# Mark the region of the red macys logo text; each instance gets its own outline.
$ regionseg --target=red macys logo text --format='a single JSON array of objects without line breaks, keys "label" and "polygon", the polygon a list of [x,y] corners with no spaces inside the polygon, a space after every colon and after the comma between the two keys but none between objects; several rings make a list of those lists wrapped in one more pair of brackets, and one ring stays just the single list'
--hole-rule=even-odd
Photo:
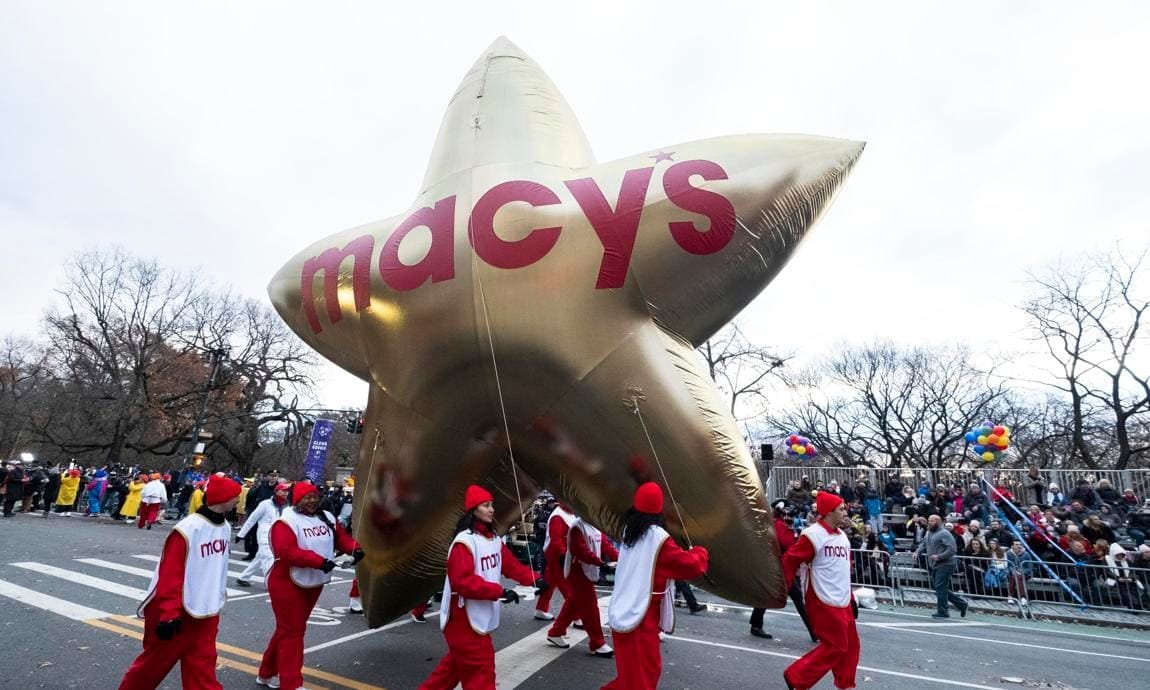
[{"label": "red macys logo text", "polygon": [[480,558],[480,565],[479,570],[484,571],[492,569],[500,569],[501,563],[500,553],[489,555],[485,555]]},{"label": "red macys logo text", "polygon": [[216,539],[199,545],[200,555],[201,558],[207,558],[219,554],[224,553],[228,551],[228,542],[224,539]]},{"label": "red macys logo text", "polygon": [[323,525],[313,527],[303,527],[302,530],[304,538],[314,538],[327,536],[331,531]]},{"label": "red macys logo text", "polygon": [[823,554],[825,557],[838,558],[849,558],[849,548],[841,545],[828,545],[823,546]]},{"label": "red macys logo text", "polygon": [[[378,257],[378,273],[389,289],[407,292],[428,283],[447,281],[454,277],[454,229],[456,197],[452,195],[416,211],[398,225],[384,243]],[[618,197],[612,206],[593,177],[564,181],[604,248],[595,289],[620,288],[624,283],[654,166],[626,171]],[[508,242],[497,235],[493,223],[497,211],[511,202],[524,202],[536,208],[563,203],[546,184],[514,179],[490,188],[474,203],[468,223],[468,238],[477,256],[491,266],[512,270],[536,263],[556,245],[563,227],[535,228],[522,238]],[[693,176],[708,181],[728,179],[723,167],[711,161],[698,159],[679,162],[667,168],[661,182],[668,200],[678,208],[708,218],[709,227],[702,227],[689,220],[668,222],[668,231],[681,248],[694,255],[708,255],[722,250],[733,237],[736,219],[733,204],[723,195],[691,185]],[[352,284],[356,312],[369,307],[372,260],[376,250],[374,236],[362,235],[341,248],[331,248],[305,261],[301,273],[301,300],[308,323],[314,334],[322,331],[315,304],[313,282],[321,270],[324,274],[323,289],[328,318],[333,325],[343,319],[338,293],[340,266],[346,258],[353,257]],[[401,263],[398,248],[408,233],[423,226],[431,230],[431,245],[425,257],[412,266]]]}]

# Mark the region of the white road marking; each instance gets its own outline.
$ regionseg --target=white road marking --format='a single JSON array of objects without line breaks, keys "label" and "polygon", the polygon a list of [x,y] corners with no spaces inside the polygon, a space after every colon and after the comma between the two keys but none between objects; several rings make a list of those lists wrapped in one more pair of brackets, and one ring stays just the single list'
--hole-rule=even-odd
[{"label": "white road marking", "polygon": [[[152,578],[153,571],[94,558],[74,559],[79,562],[146,578]],[[226,592],[229,597],[236,597],[245,595],[247,593],[242,590],[227,588]]]},{"label": "white road marking", "polygon": [[[1003,645],[1037,649],[1054,652],[1136,661],[1150,663],[1150,658],[1144,657],[1136,657],[1073,649],[1055,647],[1043,644],[1034,644],[987,638],[983,641],[998,645]],[[917,629],[904,631],[917,635],[922,634],[953,638],[968,641],[980,638],[937,632],[932,632],[928,630]],[[886,629],[893,631],[899,631],[898,627]]]},{"label": "white road marking", "polygon": [[0,579],[0,595],[74,620],[82,621],[110,617],[109,613],[37,592]]},{"label": "white road marking", "polygon": [[[230,558],[229,562],[246,568],[251,562],[240,559]],[[355,574],[355,568],[344,568],[336,567],[333,572],[339,572],[347,574]]]},{"label": "white road marking", "polygon": [[[980,690],[1001,690],[1000,687],[989,686],[889,670],[859,665],[858,670],[867,672],[893,676],[958,687],[973,688]],[[795,655],[729,644],[683,637],[676,635],[666,637],[667,642],[684,642],[741,651],[795,660],[801,657]]]},{"label": "white road marking", "polygon": [[964,627],[979,626],[983,624],[976,622],[948,622],[944,623],[936,622],[925,622],[921,623],[905,622],[877,623],[865,622],[860,624],[865,626],[882,628],[886,629],[895,628],[912,628],[927,627],[931,628],[950,627]]},{"label": "white road marking", "polygon": [[[306,654],[321,650],[381,632],[393,629],[414,622],[409,616],[405,618],[377,628],[361,631],[304,649],[304,653]],[[438,615],[438,611],[424,615],[429,619]]]},{"label": "white road marking", "polygon": [[[546,639],[551,625],[549,621],[543,628],[498,651],[495,659],[498,683],[501,688],[512,689],[529,680],[542,668],[556,659],[564,653],[573,649],[587,638],[585,631],[573,628],[568,629],[567,636],[570,647],[562,649],[549,644]],[[599,606],[602,620],[606,620],[607,615],[606,610],[610,600],[610,596],[599,598]],[[614,663],[609,660],[599,660],[612,668]]]},{"label": "white road marking", "polygon": [[11,565],[39,573],[59,578],[77,584],[83,585],[138,601],[142,601],[147,595],[146,591],[77,572],[45,564],[34,562],[18,562]]},{"label": "white road marking", "polygon": [[[138,554],[133,556],[135,558],[152,562],[158,562],[161,558],[158,556],[147,554]],[[248,578],[249,581],[260,583],[265,583],[265,578],[260,576],[253,575]],[[237,578],[242,575],[242,571],[229,571],[228,573],[229,577]],[[243,592],[238,592],[239,594],[243,594]]]}]

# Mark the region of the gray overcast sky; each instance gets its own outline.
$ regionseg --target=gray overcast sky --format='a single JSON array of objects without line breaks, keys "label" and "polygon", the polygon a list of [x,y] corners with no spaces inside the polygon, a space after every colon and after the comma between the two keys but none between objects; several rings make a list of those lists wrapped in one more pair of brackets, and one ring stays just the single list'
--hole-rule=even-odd
[{"label": "gray overcast sky", "polygon": [[[978,346],[1012,347],[1022,322],[1012,306],[1022,298],[1024,268],[1123,242],[1142,247],[1150,240],[1150,91],[1148,87],[1150,6],[1145,3],[963,3],[960,9],[927,3],[619,2],[597,3],[245,3],[63,2],[0,0],[0,235],[3,239],[4,332],[32,333],[61,279],[62,262],[80,248],[116,243],[170,266],[199,269],[206,279],[262,299],[272,273],[309,242],[336,231],[399,213],[414,199],[445,105],[465,71],[496,36],[505,34],[543,65],[578,115],[600,161],[703,137],[746,132],[798,132],[865,140],[869,146],[844,191],[795,259],[744,315],[758,339],[814,355],[841,341],[886,336],[909,342],[967,341]],[[326,403],[360,406],[365,402],[366,386],[330,370],[322,394]],[[967,326],[978,315],[998,328],[980,334]]]}]

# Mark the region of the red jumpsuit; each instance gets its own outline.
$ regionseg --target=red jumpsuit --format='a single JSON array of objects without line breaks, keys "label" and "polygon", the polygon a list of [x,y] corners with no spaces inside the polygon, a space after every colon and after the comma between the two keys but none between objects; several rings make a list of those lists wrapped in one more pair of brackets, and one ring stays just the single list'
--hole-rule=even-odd
[{"label": "red jumpsuit", "polygon": [[[785,676],[792,685],[799,690],[806,690],[814,686],[828,671],[832,672],[835,687],[845,690],[854,687],[860,652],[860,646],[852,606],[838,607],[823,603],[814,590],[812,582],[808,582],[805,598],[806,609],[813,633],[819,640],[818,645],[786,669]],[[814,544],[802,535],[783,556],[784,581],[789,589],[801,565],[812,561],[816,556]],[[827,530],[832,530],[823,523]]]},{"label": "red jumpsuit", "polygon": [[[198,619],[184,613],[183,594],[187,540],[181,532],[172,531],[166,539],[158,570],[158,579],[153,597],[144,609],[145,622],[143,645],[144,649],[127,671],[120,686],[120,690],[155,690],[178,661],[181,665],[181,687],[192,690],[223,690],[215,675],[217,654],[216,643],[219,615]],[[181,619],[180,630],[169,640],[160,640],[154,630],[160,622]]]},{"label": "red jumpsuit", "polygon": [[546,589],[540,593],[537,599],[536,610],[544,613],[549,611],[552,595],[557,588],[564,597],[565,602],[570,600],[570,594],[567,583],[563,575],[563,564],[567,549],[567,539],[569,527],[559,515],[553,515],[548,522],[549,543],[548,548],[544,553],[545,563],[543,578],[548,585]]},{"label": "red jumpsuit", "polygon": [[618,560],[618,552],[607,537],[601,534],[601,553],[604,558],[597,557],[588,546],[583,531],[576,527],[571,530],[570,537],[572,560],[570,573],[566,580],[569,598],[565,602],[557,618],[547,635],[553,637],[560,637],[566,634],[568,627],[574,619],[581,619],[589,639],[589,648],[593,651],[603,646],[605,641],[602,629],[597,596],[594,588],[596,583],[588,580],[581,566],[582,562],[602,567],[607,562]]},{"label": "red jumpsuit", "polygon": [[601,690],[656,690],[661,674],[661,659],[659,634],[660,610],[668,579],[692,580],[702,576],[707,570],[709,555],[705,548],[697,546],[685,552],[671,539],[667,539],[659,550],[653,576],[652,596],[644,618],[637,628],[630,632],[612,631],[617,672],[617,677],[604,686]]},{"label": "red jumpsuit", "polygon": [[[494,648],[489,635],[475,632],[471,626],[466,610],[459,608],[459,598],[494,601],[502,598],[503,586],[485,580],[476,573],[474,556],[466,546],[457,543],[450,552],[447,564],[447,572],[452,592],[451,599],[443,602],[441,611],[452,611],[443,632],[448,646],[448,652],[425,682],[419,686],[421,690],[447,690],[461,683],[463,690],[492,690],[496,687],[495,678]],[[517,560],[505,543],[501,552],[501,573],[523,585],[532,585],[536,575]],[[492,532],[489,526],[476,522],[473,528],[479,534],[490,536]]]},{"label": "red jumpsuit", "polygon": [[[261,678],[270,678],[278,675],[282,690],[295,690],[303,685],[302,671],[306,623],[324,587],[301,588],[290,579],[290,567],[321,568],[325,559],[316,552],[300,548],[292,528],[280,520],[272,525],[269,539],[275,559],[266,581],[277,626],[264,652],[258,673]],[[359,546],[354,540],[337,521],[335,527],[334,546],[337,553],[351,554]]]}]

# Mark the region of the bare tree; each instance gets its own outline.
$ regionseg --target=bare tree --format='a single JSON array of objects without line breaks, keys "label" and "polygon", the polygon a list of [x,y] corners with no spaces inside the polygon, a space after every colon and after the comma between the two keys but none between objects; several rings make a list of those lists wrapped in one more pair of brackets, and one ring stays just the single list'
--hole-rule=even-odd
[{"label": "bare tree", "polygon": [[962,462],[964,450],[963,434],[988,414],[1007,391],[992,373],[975,367],[966,348],[924,348],[902,349],[889,342],[877,342],[869,345],[846,348],[799,378],[793,390],[798,404],[770,418],[769,425],[779,436],[797,432],[812,439],[826,461],[840,465],[941,467]]},{"label": "bare tree", "polygon": [[32,426],[33,412],[38,403],[37,399],[49,377],[46,352],[40,345],[28,339],[9,336],[0,341],[0,449],[6,450],[5,458],[13,456],[22,448],[21,444],[33,440]]},{"label": "bare tree", "polygon": [[[1077,263],[1058,265],[1029,277],[1037,293],[1022,306],[1028,316],[1034,339],[1043,344],[1053,368],[1041,382],[1065,395],[1069,402],[1072,458],[1092,468],[1107,464],[1121,470],[1150,456],[1150,445],[1141,433],[1150,415],[1150,370],[1144,369],[1150,346],[1150,333],[1146,321],[1150,314],[1150,267],[1146,262],[1147,250],[1130,258],[1117,248],[1108,255],[1089,257]],[[1112,452],[1103,452],[1090,441],[1091,419],[1099,414],[1105,414],[1114,441]]]},{"label": "bare tree", "polygon": [[731,322],[697,349],[705,362],[712,379],[727,397],[731,414],[740,422],[758,418],[765,412],[767,403],[767,390],[772,378],[785,383],[784,370],[793,355],[781,355],[764,346],[751,342],[737,322]]}]

